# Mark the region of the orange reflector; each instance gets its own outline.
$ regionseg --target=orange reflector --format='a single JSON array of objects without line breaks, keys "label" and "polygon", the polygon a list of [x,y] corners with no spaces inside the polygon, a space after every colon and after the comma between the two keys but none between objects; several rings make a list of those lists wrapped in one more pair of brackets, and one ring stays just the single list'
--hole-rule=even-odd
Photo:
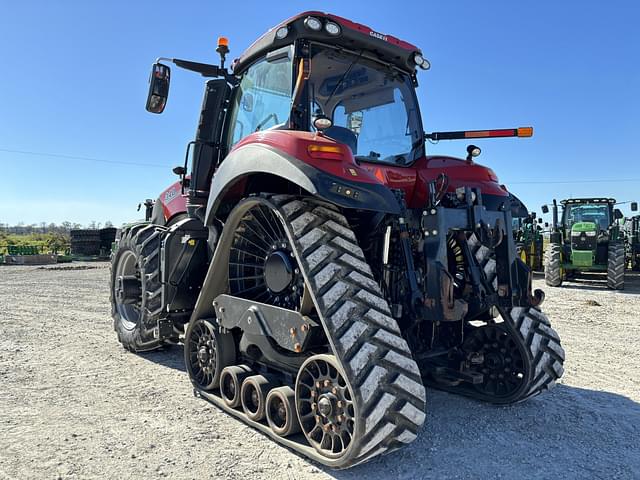
[{"label": "orange reflector", "polygon": [[229,43],[228,38],[224,37],[220,36],[222,37],[218,37],[218,47],[223,46],[227,48]]},{"label": "orange reflector", "polygon": [[307,148],[309,155],[313,158],[326,159],[341,160],[343,157],[343,151],[341,147],[334,145],[328,145],[310,144]]},{"label": "orange reflector", "polygon": [[521,127],[517,129],[517,136],[520,137],[532,137],[533,133],[533,128],[531,127]]}]

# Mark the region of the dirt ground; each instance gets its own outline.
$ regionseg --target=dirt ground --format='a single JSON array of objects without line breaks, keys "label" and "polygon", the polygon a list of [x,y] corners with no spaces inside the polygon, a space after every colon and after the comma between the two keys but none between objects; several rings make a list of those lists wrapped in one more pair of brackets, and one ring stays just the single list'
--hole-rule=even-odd
[{"label": "dirt ground", "polygon": [[[548,296],[543,307],[560,335],[567,355],[566,372],[561,383],[553,391],[517,406],[495,407],[436,391],[428,391],[427,422],[416,441],[404,449],[350,470],[337,472],[309,462],[192,395],[180,348],[140,356],[125,352],[117,342],[111,324],[108,301],[108,267],[104,264],[86,264],[87,269],[77,270],[30,267],[1,267],[0,275],[0,478],[131,478],[328,479],[389,479],[526,478],[531,479],[640,478],[640,277],[629,275],[625,292],[609,292],[596,276],[570,283],[558,289],[545,288]],[[536,279],[535,287],[544,288],[542,279]]]}]

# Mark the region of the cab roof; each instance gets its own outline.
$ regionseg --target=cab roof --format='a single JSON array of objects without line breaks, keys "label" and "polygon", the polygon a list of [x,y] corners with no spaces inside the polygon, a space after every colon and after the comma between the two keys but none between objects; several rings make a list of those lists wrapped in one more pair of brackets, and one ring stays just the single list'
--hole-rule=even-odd
[{"label": "cab roof", "polygon": [[[392,64],[403,70],[413,73],[417,67],[413,57],[417,53],[422,54],[419,48],[407,42],[390,35],[380,33],[366,26],[332,14],[315,11],[306,11],[290,18],[273,27],[259,38],[233,62],[232,68],[235,74],[241,74],[249,65],[269,51],[292,44],[299,39],[313,40],[354,50],[365,50],[374,57],[384,62]],[[306,26],[305,21],[310,17],[320,20],[322,27],[319,31],[315,31]],[[336,35],[329,34],[325,29],[327,22],[336,23],[340,28],[340,32]],[[276,37],[276,33],[286,26],[287,34],[281,38]]]},{"label": "cab roof", "polygon": [[617,200],[611,198],[598,197],[600,198],[586,198],[570,199],[562,200],[561,203],[562,205],[581,204],[615,204]]}]

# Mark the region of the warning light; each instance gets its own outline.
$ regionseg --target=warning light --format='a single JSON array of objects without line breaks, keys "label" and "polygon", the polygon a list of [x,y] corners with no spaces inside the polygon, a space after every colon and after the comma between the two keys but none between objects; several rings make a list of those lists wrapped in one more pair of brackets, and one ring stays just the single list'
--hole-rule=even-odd
[{"label": "warning light", "polygon": [[227,37],[226,37],[220,36],[222,37],[218,37],[217,47],[227,47],[228,49],[229,42]]},{"label": "warning light", "polygon": [[326,145],[310,144],[307,149],[309,154],[312,158],[325,159],[337,160],[341,160],[344,156],[343,150],[340,146]]}]

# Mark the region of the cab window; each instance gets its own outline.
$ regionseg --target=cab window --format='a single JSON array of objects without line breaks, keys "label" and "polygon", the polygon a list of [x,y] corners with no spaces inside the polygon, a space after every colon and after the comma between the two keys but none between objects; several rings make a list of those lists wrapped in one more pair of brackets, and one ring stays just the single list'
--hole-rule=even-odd
[{"label": "cab window", "polygon": [[281,127],[287,124],[291,108],[292,78],[292,57],[288,46],[287,50],[277,55],[270,55],[256,62],[244,74],[238,88],[232,108],[230,121],[231,135],[230,145],[232,146],[240,140],[250,134],[259,131]]}]

